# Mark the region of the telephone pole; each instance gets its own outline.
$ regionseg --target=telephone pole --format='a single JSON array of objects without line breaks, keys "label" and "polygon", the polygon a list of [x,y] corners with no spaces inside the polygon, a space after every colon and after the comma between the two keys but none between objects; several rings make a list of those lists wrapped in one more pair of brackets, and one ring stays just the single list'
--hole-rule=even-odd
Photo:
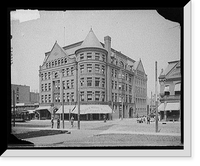
[{"label": "telephone pole", "polygon": [[155,125],[155,131],[158,132],[158,107],[157,94],[157,60],[155,63],[155,98],[156,96],[155,103],[156,114]]}]

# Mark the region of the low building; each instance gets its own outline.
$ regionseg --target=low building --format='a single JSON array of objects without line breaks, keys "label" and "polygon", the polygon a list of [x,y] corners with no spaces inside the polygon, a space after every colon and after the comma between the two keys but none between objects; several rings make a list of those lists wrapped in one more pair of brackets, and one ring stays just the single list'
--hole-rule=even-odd
[{"label": "low building", "polygon": [[161,120],[168,121],[178,121],[180,120],[181,110],[180,104],[181,100],[181,63],[179,59],[178,61],[174,61],[168,62],[168,65],[166,69],[162,71],[159,77],[160,89],[160,101],[161,103],[158,109],[158,112],[159,110]]}]

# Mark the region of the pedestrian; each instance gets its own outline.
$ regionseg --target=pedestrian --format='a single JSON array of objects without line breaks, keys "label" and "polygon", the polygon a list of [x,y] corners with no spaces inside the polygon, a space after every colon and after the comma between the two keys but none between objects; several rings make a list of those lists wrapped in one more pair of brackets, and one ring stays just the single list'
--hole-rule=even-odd
[{"label": "pedestrian", "polygon": [[73,128],[74,124],[74,117],[72,115],[71,120],[71,125]]},{"label": "pedestrian", "polygon": [[57,123],[57,129],[61,128],[60,127],[60,120],[58,116]]},{"label": "pedestrian", "polygon": [[106,115],[103,116],[104,122],[105,124],[106,121]]},{"label": "pedestrian", "polygon": [[52,116],[51,121],[51,128],[53,128],[54,124],[54,118]]}]

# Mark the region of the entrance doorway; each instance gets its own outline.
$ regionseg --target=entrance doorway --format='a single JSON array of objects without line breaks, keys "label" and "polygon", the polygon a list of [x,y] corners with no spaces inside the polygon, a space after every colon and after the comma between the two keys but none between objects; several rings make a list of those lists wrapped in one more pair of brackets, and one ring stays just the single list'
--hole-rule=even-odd
[{"label": "entrance doorway", "polygon": [[133,109],[132,106],[129,110],[129,118],[133,118]]}]

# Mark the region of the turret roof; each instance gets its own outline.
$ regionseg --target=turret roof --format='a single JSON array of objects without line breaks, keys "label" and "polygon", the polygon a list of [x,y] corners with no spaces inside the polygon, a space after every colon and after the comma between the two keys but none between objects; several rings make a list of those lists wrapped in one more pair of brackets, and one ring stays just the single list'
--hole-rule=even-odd
[{"label": "turret roof", "polygon": [[97,38],[92,29],[93,28],[91,28],[88,34],[85,39],[81,45],[81,48],[89,47],[102,48],[103,48],[103,47]]}]

